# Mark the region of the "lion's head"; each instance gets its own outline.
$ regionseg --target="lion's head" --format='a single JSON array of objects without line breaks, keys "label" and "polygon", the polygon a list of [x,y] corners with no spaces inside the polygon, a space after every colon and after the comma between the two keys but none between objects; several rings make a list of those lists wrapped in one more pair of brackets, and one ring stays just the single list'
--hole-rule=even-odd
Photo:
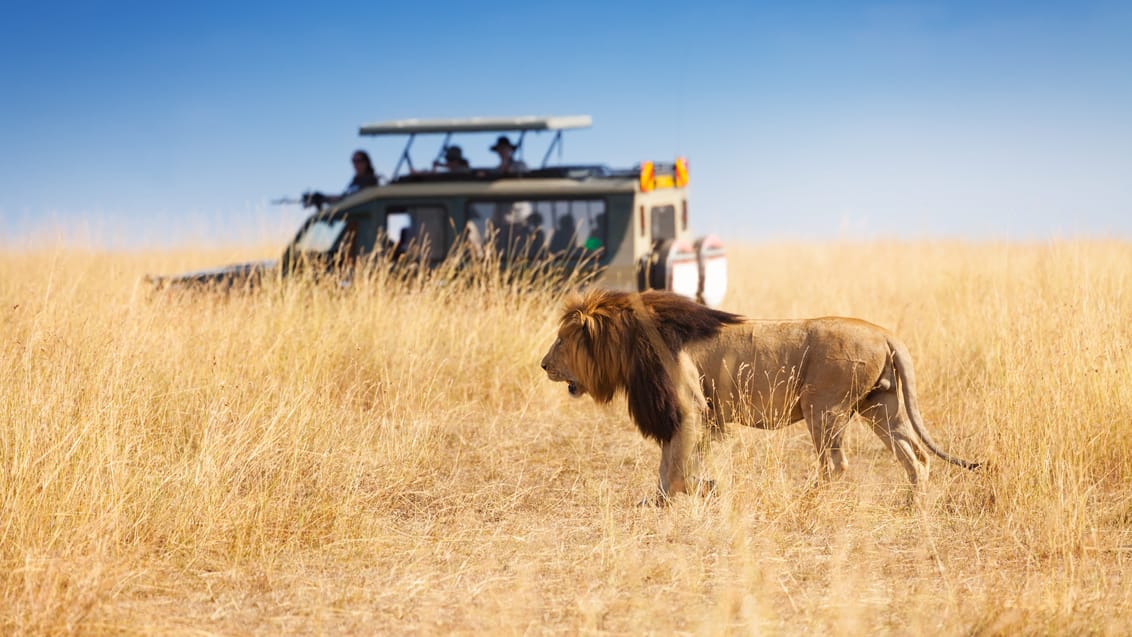
[{"label": "lion's head", "polygon": [[582,296],[574,295],[566,301],[557,337],[540,364],[551,381],[567,383],[568,393],[576,397],[588,394],[598,403],[607,403],[620,391],[626,392],[631,416],[645,435],[664,441],[670,438],[678,425],[680,412],[672,375],[677,355],[685,342],[714,335],[722,325],[739,321],[741,317],[709,309],[674,294],[651,292],[635,294],[596,289]]},{"label": "lion's head", "polygon": [[541,365],[552,382],[566,382],[569,394],[577,398],[588,393],[599,403],[609,402],[625,382],[624,355],[611,356],[611,353],[623,351],[626,345],[620,308],[602,307],[593,293],[586,297],[576,295],[568,298],[561,320],[557,337],[542,360]]}]

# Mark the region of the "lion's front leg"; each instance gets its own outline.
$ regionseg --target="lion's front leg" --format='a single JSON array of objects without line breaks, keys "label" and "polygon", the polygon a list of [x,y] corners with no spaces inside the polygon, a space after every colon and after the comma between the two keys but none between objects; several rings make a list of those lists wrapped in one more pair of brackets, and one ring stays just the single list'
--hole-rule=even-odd
[{"label": "lion's front leg", "polygon": [[670,497],[680,493],[696,494],[706,496],[716,489],[713,481],[695,478],[691,475],[697,463],[696,455],[699,437],[695,435],[696,425],[688,423],[686,418],[680,429],[669,441],[661,443],[661,456],[658,481],[658,493],[654,502],[647,498],[638,503],[643,506],[654,504],[658,506],[666,506]]},{"label": "lion's front leg", "polygon": [[682,428],[672,439],[661,444],[661,459],[659,471],[659,500],[662,501],[675,494],[688,492],[688,466],[692,459],[691,449],[695,446],[688,442]]},{"label": "lion's front leg", "polygon": [[686,354],[681,354],[679,361],[678,389],[679,399],[682,414],[680,425],[670,440],[661,443],[661,459],[659,471],[659,487],[658,502],[662,504],[671,496],[678,493],[698,493],[710,488],[710,484],[688,476],[695,466],[695,455],[703,434],[703,422],[706,403],[701,387],[698,369]]}]

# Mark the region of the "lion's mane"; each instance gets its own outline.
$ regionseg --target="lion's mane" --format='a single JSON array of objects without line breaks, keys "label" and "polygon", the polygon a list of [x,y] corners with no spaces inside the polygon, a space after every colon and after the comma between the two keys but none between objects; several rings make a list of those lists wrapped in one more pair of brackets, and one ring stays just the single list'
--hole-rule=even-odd
[{"label": "lion's mane", "polygon": [[677,355],[687,342],[715,337],[724,326],[745,321],[742,316],[706,307],[683,297],[651,291],[637,294],[598,289],[569,299],[562,315],[559,337],[578,380],[598,403],[607,403],[620,391],[626,392],[629,414],[644,436],[663,442],[670,440],[678,429],[682,415],[674,378]]}]

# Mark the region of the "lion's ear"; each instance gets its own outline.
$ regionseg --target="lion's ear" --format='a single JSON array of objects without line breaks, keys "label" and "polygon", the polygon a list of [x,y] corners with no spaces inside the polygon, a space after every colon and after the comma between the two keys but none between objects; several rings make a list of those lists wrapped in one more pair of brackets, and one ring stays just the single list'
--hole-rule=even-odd
[{"label": "lion's ear", "polygon": [[591,340],[597,335],[598,325],[596,318],[591,314],[579,311],[577,317],[583,336]]},{"label": "lion's ear", "polygon": [[579,313],[579,324],[583,333],[588,337],[592,337],[594,333],[596,326],[593,316],[582,313]]}]

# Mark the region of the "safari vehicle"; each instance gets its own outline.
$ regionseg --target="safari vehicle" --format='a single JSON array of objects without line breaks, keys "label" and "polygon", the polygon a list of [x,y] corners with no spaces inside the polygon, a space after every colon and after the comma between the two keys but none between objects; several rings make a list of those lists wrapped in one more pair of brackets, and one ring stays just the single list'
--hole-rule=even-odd
[{"label": "safari vehicle", "polygon": [[[361,136],[408,135],[390,181],[355,193],[315,212],[305,221],[278,263],[250,264],[175,277],[157,278],[159,285],[216,284],[229,288],[268,275],[287,276],[312,263],[332,269],[360,258],[384,257],[395,267],[398,262],[436,265],[455,253],[455,247],[462,244],[475,249],[461,251],[468,258],[491,249],[504,267],[538,258],[593,265],[601,286],[624,290],[668,289],[715,307],[722,301],[727,285],[726,257],[721,241],[713,235],[694,239],[689,225],[688,164],[681,158],[669,163],[647,161],[629,170],[590,164],[549,164],[556,148],[561,156],[563,131],[591,126],[590,116],[396,120],[360,127]],[[454,136],[481,133],[517,134],[520,155],[529,133],[553,133],[539,166],[504,172],[488,167],[452,172],[414,170],[411,149],[418,136],[444,136],[437,157],[443,157]]]}]

